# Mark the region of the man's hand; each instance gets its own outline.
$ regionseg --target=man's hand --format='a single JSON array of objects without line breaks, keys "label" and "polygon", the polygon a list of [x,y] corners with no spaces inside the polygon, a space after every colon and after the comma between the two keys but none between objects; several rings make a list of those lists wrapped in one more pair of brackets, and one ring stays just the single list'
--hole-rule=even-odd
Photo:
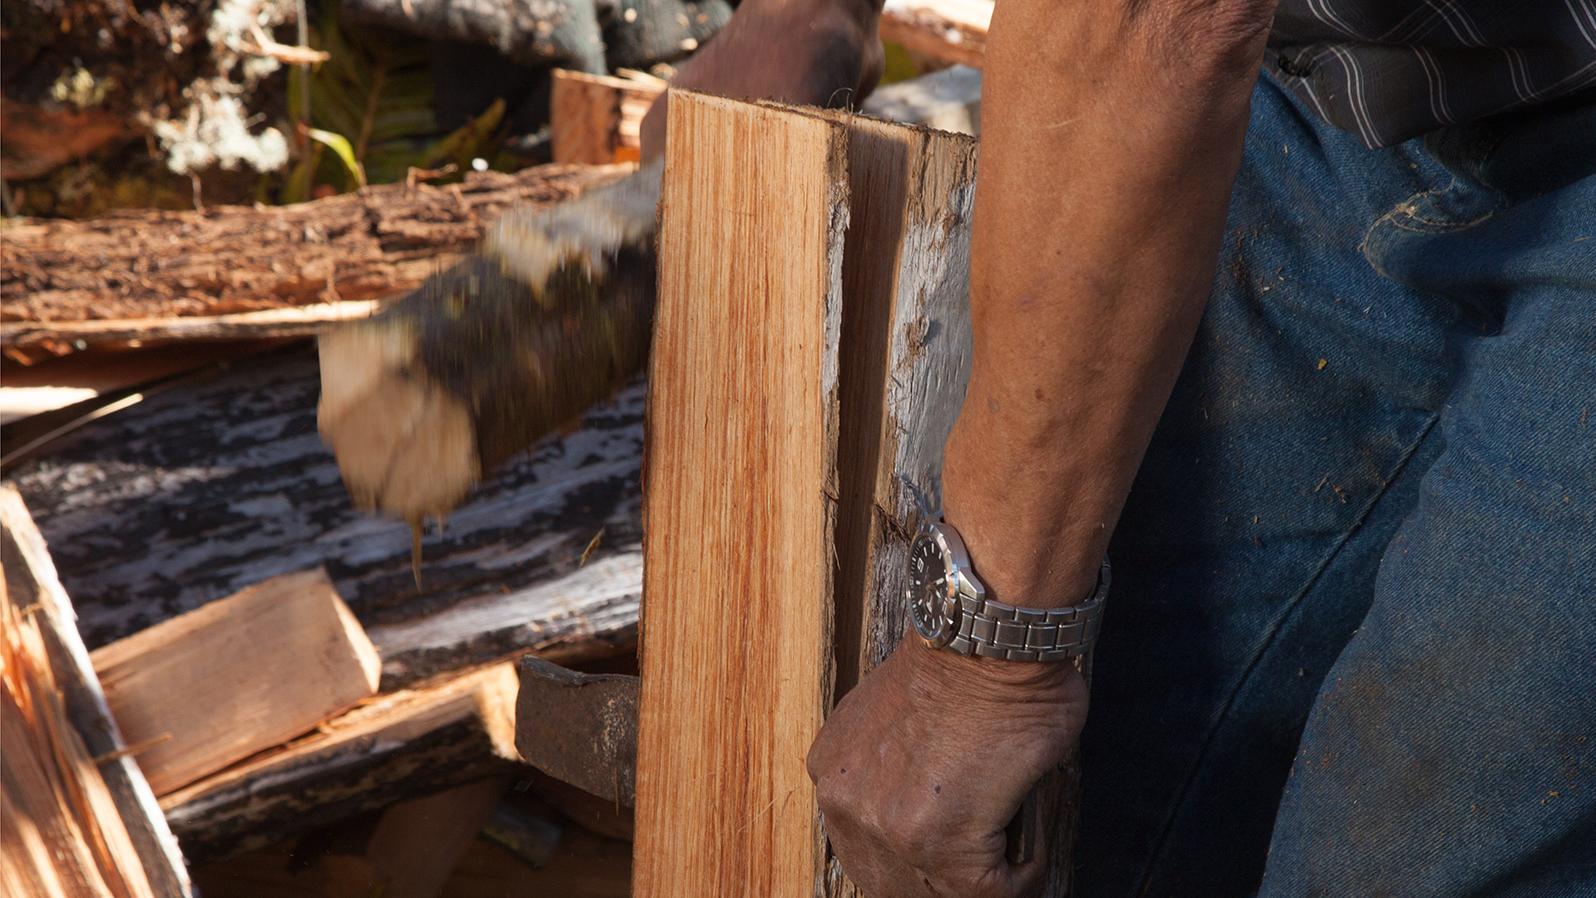
[{"label": "man's hand", "polygon": [[[685,62],[670,83],[674,86],[740,99],[768,99],[815,106],[856,106],[875,86],[883,69],[883,51],[876,32],[881,0],[745,0],[730,20],[703,48]],[[645,160],[663,154],[666,103],[663,95],[652,106],[642,125],[641,140]]]},{"label": "man's hand", "polygon": [[1087,686],[1072,665],[1007,662],[968,658],[930,649],[910,634],[886,661],[844,698],[817,738],[807,760],[831,843],[848,876],[870,898],[1014,898],[1035,893],[1045,875],[1044,851],[1019,867],[1007,861],[1005,829],[1033,785],[1073,747],[1087,716]]},{"label": "man's hand", "polygon": [[[984,68],[982,142],[971,250],[972,372],[961,415],[945,448],[943,514],[961,533],[989,597],[1018,606],[1051,607],[1085,599],[1135,472],[1195,332],[1214,272],[1231,185],[1241,158],[1250,97],[1274,12],[1274,0],[1002,0],[995,8]],[[911,639],[843,701],[817,739],[809,762],[833,844],[845,871],[871,898],[1019,896],[1041,884],[1042,858],[1018,869],[1005,862],[1004,827],[1032,785],[1075,739],[1085,718],[1086,688],[1068,665],[997,665],[930,651]]]}]

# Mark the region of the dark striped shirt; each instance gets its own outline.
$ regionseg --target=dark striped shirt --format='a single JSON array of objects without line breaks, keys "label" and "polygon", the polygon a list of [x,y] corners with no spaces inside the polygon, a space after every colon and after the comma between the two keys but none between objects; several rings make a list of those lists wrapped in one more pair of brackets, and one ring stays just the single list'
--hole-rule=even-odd
[{"label": "dark striped shirt", "polygon": [[1596,0],[1281,0],[1270,43],[1270,63],[1276,76],[1330,122],[1360,137],[1367,146],[1387,146],[1449,124],[1466,122],[1517,107],[1539,104],[1596,85]]}]

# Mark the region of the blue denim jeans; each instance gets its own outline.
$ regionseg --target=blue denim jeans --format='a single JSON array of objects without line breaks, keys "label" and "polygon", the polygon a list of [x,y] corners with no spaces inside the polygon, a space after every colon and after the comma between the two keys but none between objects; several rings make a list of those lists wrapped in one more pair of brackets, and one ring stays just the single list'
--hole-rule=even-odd
[{"label": "blue denim jeans", "polygon": [[1323,123],[1266,78],[1259,85],[1213,293],[1191,355],[1133,489],[1112,547],[1116,579],[1094,668],[1092,709],[1083,741],[1085,779],[1077,880],[1082,898],[1113,896],[1534,896],[1596,896],[1596,99],[1587,98],[1374,151]]}]

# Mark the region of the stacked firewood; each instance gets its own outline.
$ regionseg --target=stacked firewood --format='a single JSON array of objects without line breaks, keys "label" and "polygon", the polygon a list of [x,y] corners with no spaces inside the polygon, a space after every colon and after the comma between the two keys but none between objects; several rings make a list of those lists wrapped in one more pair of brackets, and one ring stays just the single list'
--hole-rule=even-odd
[{"label": "stacked firewood", "polygon": [[[400,291],[471,240],[509,202],[553,202],[616,176],[618,169],[562,167],[484,178],[458,189],[399,187],[281,210],[227,209],[94,222],[36,225],[40,234],[6,242],[6,405],[11,416],[34,410],[9,402],[32,384],[79,384],[75,402],[5,424],[6,706],[6,891],[54,878],[69,883],[64,894],[188,894],[189,873],[213,894],[281,894],[292,885],[317,894],[469,894],[457,877],[501,885],[560,874],[586,883],[562,894],[625,893],[628,816],[612,796],[589,798],[523,762],[516,746],[517,657],[532,654],[564,664],[631,667],[640,587],[638,470],[641,451],[641,390],[633,388],[498,473],[443,529],[424,536],[419,583],[412,569],[410,529],[356,512],[316,431],[317,360],[310,342],[281,338],[316,326],[224,330],[240,314],[303,311],[295,262],[359,271],[362,301]],[[197,276],[194,257],[161,258],[161,245],[187,232],[212,282]],[[289,865],[284,858],[331,838],[325,859]],[[99,322],[117,329],[114,341],[80,328]],[[48,235],[61,228],[83,231],[65,241]]]},{"label": "stacked firewood", "polygon": [[[421,536],[419,571],[408,526],[359,514],[317,432],[318,359],[306,336],[407,290],[473,243],[504,207],[555,203],[618,177],[626,166],[569,164],[469,177],[460,185],[396,184],[287,207],[127,213],[91,221],[24,222],[7,227],[3,248],[0,529],[3,533],[4,834],[0,876],[6,894],[123,895],[317,895],[626,894],[629,872],[637,678],[634,654],[642,577],[640,477],[644,388],[638,383],[490,476],[444,526]],[[591,162],[635,159],[638,112],[662,87],[640,76],[612,79],[571,76],[554,130]],[[980,78],[957,68],[878,92],[875,110],[974,131]]]}]

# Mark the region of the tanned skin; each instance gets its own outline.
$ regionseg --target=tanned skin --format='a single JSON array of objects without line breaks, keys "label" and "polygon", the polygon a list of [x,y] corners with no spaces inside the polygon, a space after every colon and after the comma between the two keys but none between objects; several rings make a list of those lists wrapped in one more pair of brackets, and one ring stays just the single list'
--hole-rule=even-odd
[{"label": "tanned skin", "polygon": [[[970,389],[945,451],[944,516],[962,533],[978,573],[998,600],[1033,607],[1069,606],[1087,597],[1134,475],[1189,347],[1207,296],[1275,0],[1002,0],[991,23],[984,66],[983,131],[972,249],[971,298],[974,351]],[[1086,718],[1088,689],[1071,666],[966,658],[928,648],[913,635],[838,704],[807,759],[833,848],[850,878],[871,898],[1018,898],[1040,888],[1042,858],[1017,867],[1005,860],[1005,827],[1034,783],[1075,743]],[[677,83],[721,94],[826,104],[840,91],[868,89],[879,71],[878,8],[840,0],[746,0],[725,30],[683,68]],[[646,151],[657,152],[664,110],[656,107],[645,130]]]}]

